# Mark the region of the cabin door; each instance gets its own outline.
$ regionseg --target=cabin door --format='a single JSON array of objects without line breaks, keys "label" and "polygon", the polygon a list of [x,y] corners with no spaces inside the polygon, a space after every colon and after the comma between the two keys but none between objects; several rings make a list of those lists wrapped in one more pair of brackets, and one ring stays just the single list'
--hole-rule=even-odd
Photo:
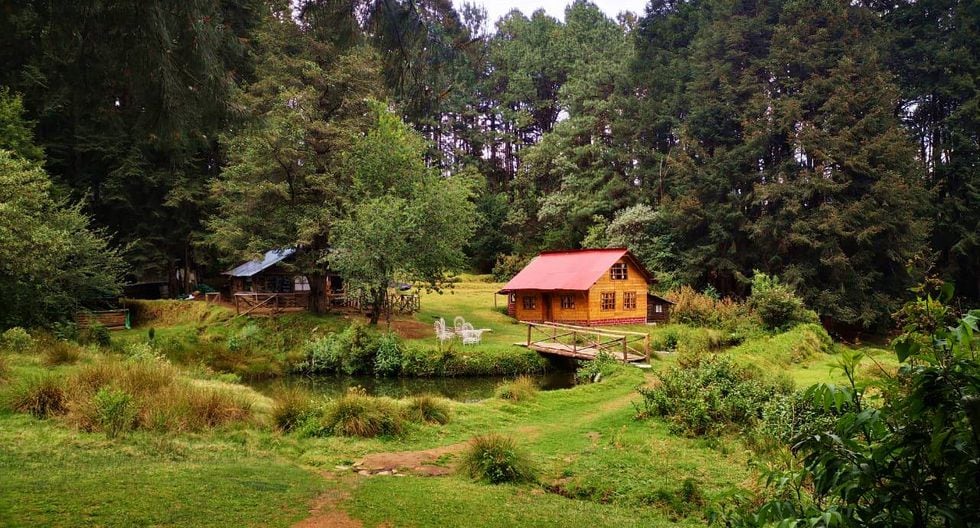
[{"label": "cabin door", "polygon": [[548,322],[553,322],[552,313],[552,303],[551,294],[547,293],[542,293],[542,313],[543,321]]}]

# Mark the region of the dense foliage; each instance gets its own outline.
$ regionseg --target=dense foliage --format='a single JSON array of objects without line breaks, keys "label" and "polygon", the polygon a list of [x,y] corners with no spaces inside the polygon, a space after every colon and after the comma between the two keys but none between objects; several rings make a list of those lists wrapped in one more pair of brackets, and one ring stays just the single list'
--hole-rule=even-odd
[{"label": "dense foliage", "polygon": [[[761,526],[773,523],[796,523],[817,526],[971,526],[980,521],[976,507],[980,494],[980,374],[978,327],[980,311],[973,310],[952,326],[936,328],[926,335],[923,327],[911,323],[895,342],[895,350],[902,365],[895,378],[885,378],[874,387],[858,383],[855,375],[860,354],[845,353],[840,362],[849,384],[842,386],[823,384],[809,388],[790,420],[799,424],[790,441],[801,464],[771,469],[767,478],[773,497],[762,506],[731,516],[730,525]],[[789,431],[777,427],[775,432],[784,438]],[[769,409],[768,413],[786,415],[786,410]]]},{"label": "dense foliage", "polygon": [[[57,189],[94,216],[95,226],[134,246],[126,258],[134,280],[166,280],[175,294],[230,262],[277,247],[297,247],[296,271],[313,276],[324,273],[328,248],[357,241],[391,247],[384,256],[406,262],[393,242],[446,224],[418,225],[418,215],[433,211],[426,197],[445,195],[453,220],[438,259],[447,268],[466,264],[487,273],[503,254],[499,275],[541,249],[602,245],[628,245],[670,288],[686,285],[737,298],[748,296],[754,269],[779,279],[828,322],[853,327],[883,326],[908,297],[908,288],[928,274],[955,281],[965,299],[980,299],[980,145],[977,134],[978,14],[972,3],[958,0],[875,2],[768,0],[753,2],[652,0],[643,12],[612,18],[587,0],[571,1],[562,21],[541,11],[489,20],[479,7],[436,0],[343,1],[209,0],[133,4],[83,0],[63,9],[32,0],[6,7],[0,25],[0,91],[20,94],[37,141],[0,126],[0,147],[29,160],[44,160]],[[379,100],[420,135],[382,154],[368,148],[378,120],[368,101]],[[405,159],[404,148],[416,156],[411,172],[427,182],[425,191],[391,187],[367,192],[354,181]],[[447,270],[407,263],[427,281]],[[344,273],[364,269],[358,257]],[[395,210],[392,197],[414,205]],[[0,116],[12,114],[7,95]]]}]

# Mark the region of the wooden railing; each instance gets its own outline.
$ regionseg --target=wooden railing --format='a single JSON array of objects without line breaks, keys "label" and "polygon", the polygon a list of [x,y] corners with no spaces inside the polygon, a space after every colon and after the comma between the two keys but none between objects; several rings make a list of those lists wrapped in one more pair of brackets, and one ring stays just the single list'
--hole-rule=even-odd
[{"label": "wooden railing", "polygon": [[602,353],[621,358],[624,363],[629,362],[631,356],[650,359],[650,339],[648,334],[638,332],[606,330],[551,322],[537,323],[521,321],[528,326],[526,344],[529,348],[552,349],[557,353],[561,351],[570,352],[572,356],[581,355],[597,356]]},{"label": "wooden railing", "polygon": [[238,292],[233,295],[237,315],[246,315],[260,310],[275,313],[279,313],[288,309],[306,309],[309,304],[309,292],[284,293],[264,292]]}]

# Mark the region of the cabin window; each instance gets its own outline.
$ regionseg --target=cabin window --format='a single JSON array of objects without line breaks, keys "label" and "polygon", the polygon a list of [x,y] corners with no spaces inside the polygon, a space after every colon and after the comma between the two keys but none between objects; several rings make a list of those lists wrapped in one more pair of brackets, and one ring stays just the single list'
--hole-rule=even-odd
[{"label": "cabin window", "polygon": [[656,313],[663,313],[663,305],[661,304],[656,304],[654,307],[655,314]]},{"label": "cabin window", "polygon": [[601,292],[600,297],[600,309],[604,311],[609,311],[615,309],[615,299],[616,295],[615,292]]},{"label": "cabin window", "polygon": [[560,305],[562,309],[575,309],[575,301],[573,295],[561,295],[560,300]]},{"label": "cabin window", "polygon": [[301,291],[310,291],[310,284],[308,278],[304,276],[300,275],[294,277],[294,291],[300,292]]},{"label": "cabin window", "polygon": [[614,280],[625,280],[628,278],[627,265],[624,263],[617,263],[612,266],[611,271],[611,278]]},{"label": "cabin window", "polygon": [[536,296],[523,296],[523,308],[527,310],[531,310],[536,309]]},{"label": "cabin window", "polygon": [[517,295],[515,293],[511,293],[509,296],[509,303],[512,304],[516,304],[517,299]]},{"label": "cabin window", "polygon": [[624,292],[623,303],[623,310],[635,310],[637,306],[637,296],[636,292]]}]

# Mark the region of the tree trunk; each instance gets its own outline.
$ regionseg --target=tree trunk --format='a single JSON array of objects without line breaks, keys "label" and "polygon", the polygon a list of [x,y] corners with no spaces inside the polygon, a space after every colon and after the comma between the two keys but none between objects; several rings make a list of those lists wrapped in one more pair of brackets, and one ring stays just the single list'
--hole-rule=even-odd
[{"label": "tree trunk", "polygon": [[308,309],[312,312],[318,314],[324,313],[329,307],[325,301],[324,296],[324,275],[316,274],[306,274],[309,285],[309,294]]},{"label": "tree trunk", "polygon": [[385,288],[373,288],[371,291],[372,309],[370,315],[370,324],[375,327],[379,321],[381,313],[384,308],[384,298]]}]

